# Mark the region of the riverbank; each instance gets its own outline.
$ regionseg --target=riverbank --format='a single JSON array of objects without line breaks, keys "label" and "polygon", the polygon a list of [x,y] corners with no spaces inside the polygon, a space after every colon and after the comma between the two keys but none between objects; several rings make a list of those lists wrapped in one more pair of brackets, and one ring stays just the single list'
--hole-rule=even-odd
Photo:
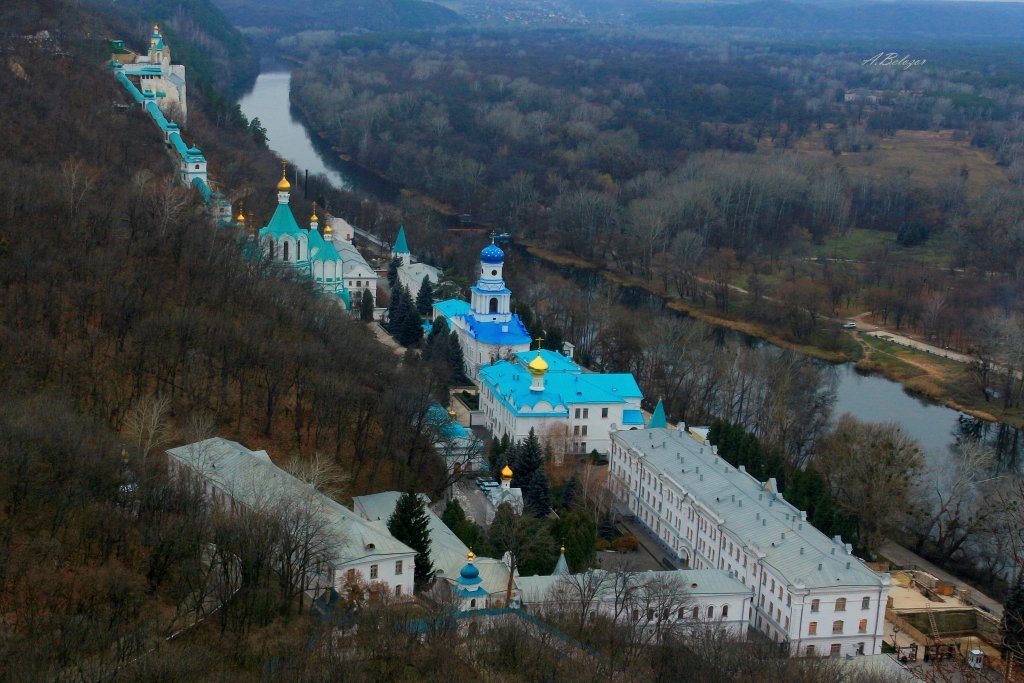
[{"label": "riverbank", "polygon": [[517,243],[525,248],[530,255],[551,265],[595,272],[608,281],[624,287],[638,288],[664,301],[667,308],[710,324],[764,340],[774,345],[791,350],[831,363],[855,362],[858,372],[878,375],[902,385],[906,393],[988,422],[1002,422],[1019,429],[1024,427],[1024,409],[1004,409],[980,397],[967,364],[944,358],[857,333],[847,335],[856,348],[837,350],[824,349],[814,345],[796,343],[774,332],[768,327],[755,321],[726,317],[666,292],[651,282],[605,269],[599,265],[578,256],[554,251],[532,241],[519,239]]}]

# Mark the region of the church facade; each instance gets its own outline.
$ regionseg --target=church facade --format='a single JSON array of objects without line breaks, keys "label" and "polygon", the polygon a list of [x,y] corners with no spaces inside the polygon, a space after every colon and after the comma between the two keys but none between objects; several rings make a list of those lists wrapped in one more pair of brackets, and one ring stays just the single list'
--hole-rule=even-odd
[{"label": "church facade", "polygon": [[154,25],[149,41],[148,51],[144,54],[137,54],[126,48],[124,42],[119,40],[112,43],[112,61],[116,64],[115,68],[138,87],[141,93],[151,93],[157,106],[167,116],[177,116],[183,123],[187,121],[187,105],[185,67],[179,64],[172,64],[170,50],[158,25]]},{"label": "church facade", "polygon": [[531,429],[558,455],[565,453],[585,454],[595,450],[604,453],[610,449],[610,433],[622,429],[643,429],[644,423],[641,407],[643,394],[631,373],[587,373],[567,357],[547,349],[513,353],[510,359],[482,367],[479,372],[480,406],[487,427],[495,438],[507,436],[513,441],[525,439]]},{"label": "church facade", "polygon": [[319,219],[315,212],[310,217],[308,229],[300,227],[289,206],[291,185],[282,171],[282,177],[277,186],[278,205],[269,222],[258,231],[259,244],[268,258],[273,262],[292,267],[309,276],[325,294],[337,297],[347,309],[358,306],[359,298],[353,299],[353,294],[361,296],[364,291],[369,291],[372,298],[376,296],[377,276],[351,242],[352,230],[348,230],[336,235],[331,224],[348,225],[341,219],[329,219],[320,234]]},{"label": "church facade", "polygon": [[531,341],[529,333],[519,316],[511,311],[511,291],[507,288],[503,279],[504,252],[493,242],[480,252],[480,275],[475,285],[470,288],[472,300],[451,299],[435,303],[433,309],[433,321],[443,317],[450,329],[457,333],[463,352],[466,374],[473,382],[479,383],[480,367],[510,358],[516,353],[529,350]]}]

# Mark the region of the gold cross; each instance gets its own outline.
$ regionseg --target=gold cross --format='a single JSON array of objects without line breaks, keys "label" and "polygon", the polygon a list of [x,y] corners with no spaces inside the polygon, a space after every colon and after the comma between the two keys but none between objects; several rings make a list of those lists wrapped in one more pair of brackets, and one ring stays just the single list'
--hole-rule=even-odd
[{"label": "gold cross", "polygon": [[541,350],[541,345],[544,340],[544,338],[543,337],[539,337],[534,340],[537,342],[538,346],[537,351]]}]

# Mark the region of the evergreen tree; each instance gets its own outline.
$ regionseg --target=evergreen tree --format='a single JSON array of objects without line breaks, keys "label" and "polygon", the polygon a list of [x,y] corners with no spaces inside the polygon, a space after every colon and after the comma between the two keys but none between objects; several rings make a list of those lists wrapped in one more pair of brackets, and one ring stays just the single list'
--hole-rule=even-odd
[{"label": "evergreen tree", "polygon": [[398,282],[398,270],[403,264],[403,259],[399,256],[395,256],[390,260],[387,275],[387,279],[390,287],[393,289]]},{"label": "evergreen tree", "polygon": [[453,499],[447,503],[441,520],[450,528],[463,543],[470,547],[477,547],[481,540],[481,528],[468,518],[457,500]]},{"label": "evergreen tree", "polygon": [[529,434],[511,450],[508,461],[513,471],[512,486],[522,488],[525,506],[535,517],[542,517],[548,514],[551,508],[550,485],[543,466],[545,458],[541,444],[532,427]]},{"label": "evergreen tree", "polygon": [[542,518],[548,515],[551,510],[551,497],[549,480],[542,466],[535,471],[523,490],[524,504],[525,509],[531,512],[535,517]]},{"label": "evergreen tree", "polygon": [[433,302],[433,290],[428,276],[424,276],[419,290],[415,300],[416,308],[420,315],[427,316],[431,313]]},{"label": "evergreen tree", "polygon": [[565,549],[566,560],[571,571],[579,572],[584,570],[593,564],[595,557],[597,538],[597,527],[592,517],[587,513],[579,511],[573,511],[564,516],[558,525],[556,536],[561,539]]},{"label": "evergreen tree", "polygon": [[460,340],[456,331],[452,330],[448,337],[448,361],[451,372],[451,383],[458,384],[465,380],[465,362]]},{"label": "evergreen tree", "polygon": [[397,312],[398,319],[392,327],[391,332],[398,342],[407,347],[417,344],[423,336],[422,322],[409,291],[402,286]]},{"label": "evergreen tree", "polygon": [[366,322],[370,322],[373,320],[374,304],[372,295],[368,289],[364,289],[362,293],[359,310],[360,310],[360,319]]},{"label": "evergreen tree", "polygon": [[417,494],[410,492],[404,494],[399,498],[394,511],[387,524],[389,532],[398,540],[416,551],[414,578],[416,589],[420,588],[434,577],[434,568],[430,557],[431,543],[429,532],[429,519],[424,500]]},{"label": "evergreen tree", "polygon": [[575,473],[566,483],[562,492],[561,501],[562,509],[571,510],[580,492],[580,485]]},{"label": "evergreen tree", "polygon": [[1003,639],[1001,649],[1004,659],[1008,659],[1010,655],[1015,658],[1019,666],[1024,666],[1024,571],[1018,573],[1017,579],[1009,594],[1005,604],[1002,625]]},{"label": "evergreen tree", "polygon": [[387,327],[388,331],[395,335],[401,324],[400,314],[401,316],[402,293],[404,288],[399,284],[392,289],[391,296],[387,310],[387,318],[388,322]]}]

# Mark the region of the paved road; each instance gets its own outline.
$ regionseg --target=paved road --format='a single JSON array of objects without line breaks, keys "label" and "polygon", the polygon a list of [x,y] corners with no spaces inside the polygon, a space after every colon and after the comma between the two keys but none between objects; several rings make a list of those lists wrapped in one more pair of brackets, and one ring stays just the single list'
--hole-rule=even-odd
[{"label": "paved road", "polygon": [[997,618],[1001,618],[1003,611],[1002,604],[986,595],[964,581],[943,570],[917,555],[910,550],[891,541],[886,541],[879,550],[880,554],[887,558],[897,565],[904,567],[915,567],[923,570],[943,581],[949,582],[968,589],[972,600],[977,604],[986,608]]},{"label": "paved road", "polygon": [[383,328],[380,324],[375,322],[370,324],[370,327],[377,339],[385,346],[392,349],[397,356],[404,357],[405,349],[400,345]]}]

